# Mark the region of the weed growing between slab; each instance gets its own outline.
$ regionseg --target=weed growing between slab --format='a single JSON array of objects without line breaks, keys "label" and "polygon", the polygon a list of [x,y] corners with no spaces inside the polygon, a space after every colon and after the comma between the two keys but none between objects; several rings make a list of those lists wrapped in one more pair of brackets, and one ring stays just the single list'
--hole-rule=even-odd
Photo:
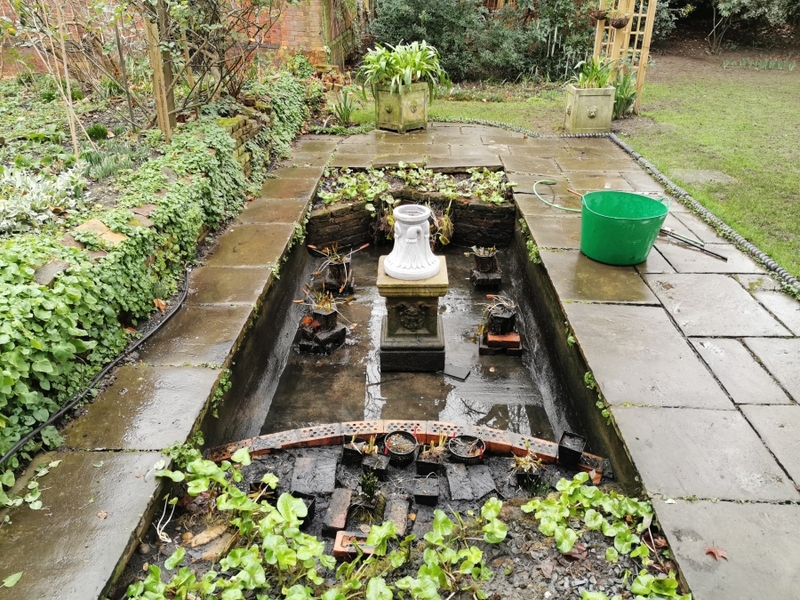
[{"label": "weed growing between slab", "polygon": [[[199,451],[186,447],[176,457],[180,470],[160,470],[157,474],[178,483],[187,494],[184,499],[166,497],[162,525],[174,515],[174,504],[206,511],[206,521],[226,520],[236,539],[211,570],[184,563],[189,557],[181,545],[163,562],[164,569],[149,563],[146,577],[128,586],[127,599],[165,600],[169,598],[225,599],[270,598],[340,600],[410,598],[426,600],[488,598],[486,589],[499,590],[491,583],[495,575],[488,564],[505,565],[504,577],[514,569],[502,558],[510,549],[491,550],[494,545],[508,543],[509,528],[501,514],[510,515],[500,500],[491,497],[478,510],[450,515],[435,509],[430,530],[420,540],[413,534],[400,538],[393,521],[371,526],[352,560],[339,563],[325,552],[325,542],[300,530],[309,511],[305,502],[286,493],[274,498],[279,479],[269,471],[260,478],[260,485],[244,491],[242,468],[252,464],[248,449],[242,449],[220,464],[201,459]],[[644,568],[626,585],[635,600],[691,600],[691,594],[681,595],[665,554],[665,540],[652,529],[653,508],[648,503],[586,485],[588,477],[583,472],[570,480],[560,479],[554,495],[528,502],[521,509],[534,515],[542,534],[553,538],[563,556],[578,559],[588,551],[581,541],[587,533],[600,534],[613,541],[604,555],[609,562],[634,558]],[[607,600],[605,592],[583,590],[584,600]],[[169,538],[161,526],[159,535]]]}]

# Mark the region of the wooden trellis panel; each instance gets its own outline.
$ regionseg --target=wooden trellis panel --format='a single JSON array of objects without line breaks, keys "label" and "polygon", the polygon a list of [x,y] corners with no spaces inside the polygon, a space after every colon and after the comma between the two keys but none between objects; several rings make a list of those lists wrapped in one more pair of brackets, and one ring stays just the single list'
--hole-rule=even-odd
[{"label": "wooden trellis panel", "polygon": [[638,115],[642,89],[644,85],[654,22],[657,0],[601,0],[601,8],[620,11],[631,16],[628,23],[624,29],[616,29],[610,26],[608,20],[602,20],[597,23],[594,52],[594,57],[603,58],[636,71],[636,86],[637,94],[633,109]]}]

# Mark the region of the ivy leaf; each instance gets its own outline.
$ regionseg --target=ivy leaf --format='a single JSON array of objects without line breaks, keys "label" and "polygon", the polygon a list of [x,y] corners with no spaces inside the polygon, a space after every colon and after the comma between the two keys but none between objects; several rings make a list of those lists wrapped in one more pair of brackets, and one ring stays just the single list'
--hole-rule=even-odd
[{"label": "ivy leaf", "polygon": [[490,521],[498,517],[501,511],[503,503],[499,499],[495,498],[491,498],[481,507],[481,516],[488,521]]},{"label": "ivy leaf", "polygon": [[171,556],[167,558],[164,565],[167,570],[171,570],[178,566],[183,560],[185,556],[185,547],[179,546],[176,550]]},{"label": "ivy leaf", "polygon": [[605,557],[607,561],[613,563],[617,563],[619,559],[619,555],[617,551],[614,547],[609,547],[606,551]]},{"label": "ivy leaf", "polygon": [[239,449],[231,456],[231,460],[243,466],[249,466],[252,462],[248,447],[244,447]]},{"label": "ivy leaf", "polygon": [[392,600],[393,596],[392,590],[386,583],[382,577],[371,578],[367,585],[366,590],[366,600]]}]

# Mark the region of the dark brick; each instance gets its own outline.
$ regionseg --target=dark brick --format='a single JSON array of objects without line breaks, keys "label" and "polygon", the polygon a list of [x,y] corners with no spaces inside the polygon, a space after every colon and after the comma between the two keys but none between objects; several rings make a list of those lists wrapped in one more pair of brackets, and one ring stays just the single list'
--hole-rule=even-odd
[{"label": "dark brick", "polygon": [[338,531],[343,530],[346,525],[346,521],[352,495],[352,491],[345,488],[337,488],[333,492],[329,506],[326,511],[323,521],[322,528],[323,536],[334,537]]},{"label": "dark brick", "polygon": [[296,459],[292,478],[291,491],[293,493],[308,495],[325,494],[332,494],[335,488],[337,462],[335,457],[330,455],[322,455],[310,457],[300,457]]},{"label": "dark brick", "polygon": [[458,500],[474,500],[475,497],[472,491],[472,484],[465,465],[458,463],[447,463],[446,470],[451,499],[455,501]]}]

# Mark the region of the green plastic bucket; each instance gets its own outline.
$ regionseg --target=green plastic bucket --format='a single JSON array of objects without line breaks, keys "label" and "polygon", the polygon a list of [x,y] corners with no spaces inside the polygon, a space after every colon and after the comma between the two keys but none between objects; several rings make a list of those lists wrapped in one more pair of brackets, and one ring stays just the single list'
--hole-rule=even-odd
[{"label": "green plastic bucket", "polygon": [[668,201],[662,201],[639,194],[621,191],[593,191],[582,196],[582,209],[580,250],[587,256],[599,262],[614,265],[633,265],[643,262],[647,257],[668,213],[669,207]]}]

